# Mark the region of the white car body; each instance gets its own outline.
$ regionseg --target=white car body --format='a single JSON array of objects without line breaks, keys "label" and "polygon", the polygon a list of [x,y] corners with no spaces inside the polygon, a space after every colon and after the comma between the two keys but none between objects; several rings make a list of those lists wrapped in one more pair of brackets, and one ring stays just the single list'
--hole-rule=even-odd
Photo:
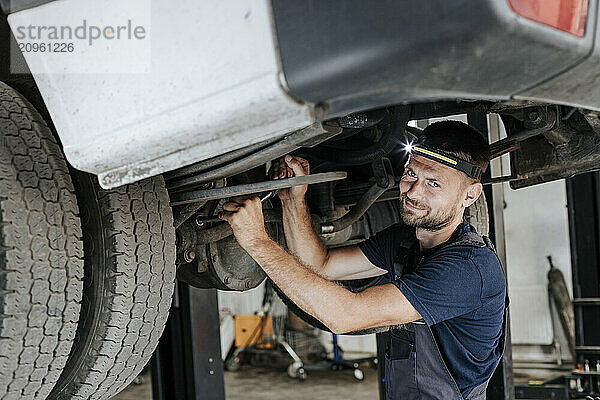
[{"label": "white car body", "polygon": [[[146,29],[151,48],[141,47],[136,51],[111,50],[112,40],[68,54],[49,55],[43,52],[23,52],[24,56],[39,88],[62,143],[67,160],[76,168],[98,175],[102,187],[110,188],[155,175],[294,131],[315,122],[314,106],[296,101],[287,94],[277,52],[269,2],[265,0],[234,2],[181,0],[176,3],[176,10],[170,2],[144,1],[152,7],[136,11],[140,0],[113,0],[98,2],[91,0],[59,0],[8,15],[11,29],[17,38],[18,26],[45,25],[66,21],[76,24],[84,19],[89,23],[124,22],[132,15],[151,20]],[[123,73],[129,67],[136,71],[149,62],[145,72]]]}]

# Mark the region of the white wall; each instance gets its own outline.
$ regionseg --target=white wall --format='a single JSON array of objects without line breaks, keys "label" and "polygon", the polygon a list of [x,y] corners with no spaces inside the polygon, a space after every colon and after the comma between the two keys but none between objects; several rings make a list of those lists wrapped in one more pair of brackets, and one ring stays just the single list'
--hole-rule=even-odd
[{"label": "white wall", "polygon": [[551,255],[554,265],[565,274],[568,290],[572,295],[571,269],[566,190],[565,180],[560,180],[518,190],[511,190],[509,185],[505,184],[504,191],[506,206],[504,211],[505,225],[505,235],[507,246],[507,256],[509,267],[508,281],[510,285],[517,287],[525,283],[546,283],[546,276],[549,266],[546,256]]},{"label": "white wall", "polygon": [[514,191],[505,184],[504,192],[506,207],[504,211],[508,282],[511,301],[511,323],[513,344],[551,344],[553,340],[552,322],[547,289],[547,273],[550,267],[546,256],[552,256],[554,265],[562,271],[565,276],[569,292],[572,294],[570,255],[565,181],[561,180]]}]

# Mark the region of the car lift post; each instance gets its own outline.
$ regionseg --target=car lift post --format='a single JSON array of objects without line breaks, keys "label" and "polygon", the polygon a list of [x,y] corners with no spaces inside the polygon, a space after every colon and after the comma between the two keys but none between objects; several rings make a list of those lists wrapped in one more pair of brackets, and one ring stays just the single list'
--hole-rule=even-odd
[{"label": "car lift post", "polygon": [[578,393],[582,398],[584,394],[591,398],[600,395],[600,253],[600,172],[591,172],[570,178],[566,180],[568,210],[569,214],[569,224],[573,286],[573,303],[575,315],[575,362],[583,367],[583,371],[579,371],[575,376],[585,387],[585,393]]},{"label": "car lift post", "polygon": [[166,400],[174,398],[180,400],[225,400],[225,394],[220,342],[220,325],[216,289],[198,289],[181,282],[177,282],[172,306],[165,330],[152,359],[152,383],[154,400]]},{"label": "car lift post", "polygon": [[[503,205],[504,201],[503,185],[484,185],[484,191],[487,199],[490,231],[490,238],[496,247],[497,252],[506,273],[506,255],[504,237]],[[515,400],[515,393],[512,358],[512,346],[509,322],[504,355],[490,380],[487,390],[487,400]],[[500,140],[500,119],[498,115],[493,114],[488,117],[485,113],[468,113],[467,117],[468,123],[488,137],[491,143]],[[508,171],[503,171],[500,158],[492,160],[489,167],[482,178],[487,179],[491,178],[492,168],[496,176]]]}]

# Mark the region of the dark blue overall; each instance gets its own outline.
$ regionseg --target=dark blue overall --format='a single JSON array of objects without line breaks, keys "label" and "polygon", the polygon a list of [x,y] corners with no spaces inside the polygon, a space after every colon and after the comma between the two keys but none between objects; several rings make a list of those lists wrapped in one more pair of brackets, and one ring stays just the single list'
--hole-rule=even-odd
[{"label": "dark blue overall", "polygon": [[[391,400],[401,399],[406,400],[428,400],[432,399],[449,400],[463,400],[462,395],[444,360],[430,327],[422,320],[414,322],[390,329],[385,360],[385,377],[386,399]],[[494,250],[492,245],[488,238],[484,238],[473,232],[467,232],[442,247],[459,246],[489,247]],[[407,256],[414,242],[406,241],[401,243],[395,258],[393,276],[397,279],[412,266],[407,266]],[[489,379],[470,391],[467,400],[485,400]],[[508,298],[506,296],[502,332],[498,345],[503,354],[506,331],[508,304]],[[415,268],[424,261],[423,256]]]}]

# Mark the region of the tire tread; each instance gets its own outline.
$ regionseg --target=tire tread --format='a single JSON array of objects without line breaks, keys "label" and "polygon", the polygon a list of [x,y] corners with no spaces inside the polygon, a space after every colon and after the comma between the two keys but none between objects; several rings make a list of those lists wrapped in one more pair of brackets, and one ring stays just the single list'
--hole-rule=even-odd
[{"label": "tire tread", "polygon": [[0,349],[0,399],[45,399],[58,379],[59,372],[64,366],[71,348],[80,310],[83,273],[83,251],[81,227],[74,188],[61,150],[43,119],[23,97],[5,84],[0,83],[0,128],[2,132],[0,150]]},{"label": "tire tread", "polygon": [[167,319],[175,283],[175,234],[168,196],[162,177],[155,177],[114,189],[104,190],[95,185],[104,235],[106,258],[106,269],[104,275],[104,292],[99,316],[93,330],[94,337],[81,366],[74,377],[49,398],[54,399],[108,399],[128,385],[140,372],[150,358],[157,345]]}]

